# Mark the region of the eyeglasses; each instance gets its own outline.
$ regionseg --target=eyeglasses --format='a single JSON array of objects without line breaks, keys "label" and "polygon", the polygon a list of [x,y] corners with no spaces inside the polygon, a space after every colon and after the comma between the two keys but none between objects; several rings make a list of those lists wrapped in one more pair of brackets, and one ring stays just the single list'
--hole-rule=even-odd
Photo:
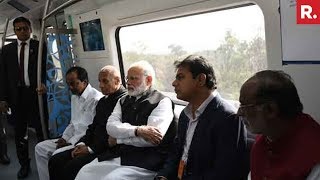
[{"label": "eyeglasses", "polygon": [[21,30],[28,31],[29,29],[29,27],[28,26],[25,26],[21,27],[14,27],[14,30],[17,31],[23,31]]},{"label": "eyeglasses", "polygon": [[[142,77],[140,76],[126,76],[125,80],[126,78],[126,81],[130,81],[128,80],[132,81],[136,81],[140,79]],[[141,76],[144,77],[149,76],[145,74],[143,75]]]},{"label": "eyeglasses", "polygon": [[131,80],[129,81],[135,81],[140,79],[140,77],[138,76],[127,76],[126,78],[126,82],[127,81]]}]

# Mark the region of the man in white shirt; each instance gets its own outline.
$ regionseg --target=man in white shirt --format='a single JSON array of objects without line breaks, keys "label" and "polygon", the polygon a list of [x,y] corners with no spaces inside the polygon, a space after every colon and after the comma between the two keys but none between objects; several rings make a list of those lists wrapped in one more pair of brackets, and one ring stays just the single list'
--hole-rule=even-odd
[{"label": "man in white shirt", "polygon": [[93,118],[95,115],[95,108],[100,98],[102,98],[103,94],[95,89],[90,85],[88,81],[88,77],[87,73],[85,69],[80,67],[72,67],[67,71],[66,76],[66,81],[72,94],[71,99],[71,117],[70,124],[66,128],[61,138],[57,139],[46,140],[37,144],[35,148],[35,156],[39,177],[40,180],[49,180],[48,165],[48,161],[51,156],[56,153],[61,152],[73,148],[75,144],[85,133],[88,127],[88,125],[92,123]]},{"label": "man in white shirt", "polygon": [[51,157],[48,164],[50,180],[74,180],[77,174],[82,167],[98,157],[109,158],[117,157],[117,155],[113,156],[108,156],[115,154],[112,152],[117,151],[117,147],[109,147],[107,142],[108,136],[106,129],[106,126],[108,118],[111,114],[116,104],[120,98],[127,94],[126,89],[122,86],[121,79],[120,71],[112,66],[109,65],[102,68],[99,74],[99,86],[102,92],[105,96],[100,99],[96,107],[96,114],[93,120],[93,123],[89,125],[85,135],[76,144],[74,148],[54,155]]},{"label": "man in white shirt", "polygon": [[147,61],[140,61],[131,65],[128,71],[127,78],[127,83],[128,95],[121,98],[116,105],[107,123],[107,131],[109,135],[108,142],[110,146],[119,146],[119,152],[120,158],[104,161],[100,159],[96,159],[82,168],[75,179],[79,180],[92,179],[108,179],[112,180],[119,179],[124,179],[128,180],[135,179],[151,179],[155,176],[156,172],[163,164],[169,149],[173,143],[176,132],[175,122],[173,120],[173,105],[171,100],[163,95],[158,91],[151,88],[155,78],[155,73],[153,68]]}]

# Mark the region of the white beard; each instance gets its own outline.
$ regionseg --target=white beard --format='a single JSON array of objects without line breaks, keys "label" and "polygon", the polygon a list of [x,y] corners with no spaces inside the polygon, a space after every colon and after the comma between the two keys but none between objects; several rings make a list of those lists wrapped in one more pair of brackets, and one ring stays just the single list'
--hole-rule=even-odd
[{"label": "white beard", "polygon": [[140,86],[136,88],[133,90],[128,90],[128,94],[129,96],[133,96],[136,97],[140,95],[144,92],[146,91],[147,87],[146,83],[144,82],[146,81],[143,81]]}]

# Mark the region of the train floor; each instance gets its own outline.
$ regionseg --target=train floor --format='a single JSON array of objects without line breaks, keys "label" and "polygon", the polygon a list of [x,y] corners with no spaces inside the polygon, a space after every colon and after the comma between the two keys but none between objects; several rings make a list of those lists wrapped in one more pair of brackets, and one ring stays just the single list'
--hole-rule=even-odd
[{"label": "train floor", "polygon": [[[20,168],[20,165],[17,158],[15,145],[14,140],[14,134],[13,127],[7,124],[5,124],[6,129],[7,133],[8,151],[8,156],[10,157],[11,163],[7,165],[0,164],[0,179],[3,180],[14,180],[18,179],[17,177],[17,173]],[[25,180],[39,180],[35,161],[34,152],[34,148],[37,142],[35,133],[31,128],[29,131],[29,155],[31,159],[31,171],[28,176]]]}]

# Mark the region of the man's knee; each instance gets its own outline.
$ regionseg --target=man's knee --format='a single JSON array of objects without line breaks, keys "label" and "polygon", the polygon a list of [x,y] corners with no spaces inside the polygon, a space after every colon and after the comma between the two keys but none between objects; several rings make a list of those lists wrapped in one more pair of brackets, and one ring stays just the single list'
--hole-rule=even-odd
[{"label": "man's knee", "polygon": [[71,171],[73,169],[77,169],[78,172],[83,166],[84,166],[89,163],[91,162],[89,161],[90,162],[86,162],[78,157],[76,157],[72,159],[70,157],[70,160],[66,163],[65,164],[65,170],[69,171],[69,170]]},{"label": "man's knee", "polygon": [[61,167],[65,168],[71,161],[73,161],[71,154],[72,150],[71,148],[71,150],[67,150],[67,151],[56,154],[50,157],[49,162],[49,166],[52,165]]},{"label": "man's knee", "polygon": [[48,162],[48,166],[51,167],[59,162],[61,159],[56,156],[52,156],[52,158],[51,156]]},{"label": "man's knee", "polygon": [[45,145],[49,142],[46,141],[41,141],[43,142],[38,142],[40,143],[36,144],[35,149],[35,155],[45,155],[47,150],[46,151],[46,146],[48,145]]},{"label": "man's knee", "polygon": [[35,153],[38,154],[40,153],[43,148],[41,143],[43,143],[41,142],[37,144],[36,143],[35,149]]}]

